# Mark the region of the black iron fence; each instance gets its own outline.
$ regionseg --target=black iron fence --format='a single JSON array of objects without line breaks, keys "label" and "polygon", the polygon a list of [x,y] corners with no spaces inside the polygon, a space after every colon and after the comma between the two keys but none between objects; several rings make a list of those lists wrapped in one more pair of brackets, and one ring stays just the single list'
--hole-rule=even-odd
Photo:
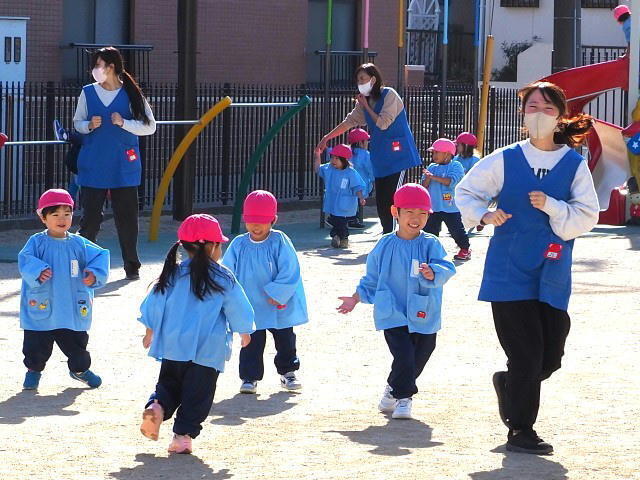
[{"label": "black iron fence", "polygon": [[[378,52],[369,51],[365,57],[363,51],[331,51],[329,60],[331,64],[330,69],[330,85],[335,88],[348,88],[352,86],[354,82],[355,72],[358,66],[366,62],[373,63]],[[319,87],[324,85],[325,72],[326,66],[326,50],[318,50],[314,52],[314,58],[319,74],[317,82],[307,82],[312,87]]]},{"label": "black iron fence", "polygon": [[626,47],[612,46],[598,46],[582,45],[582,65],[588,65],[614,60],[626,53]]},{"label": "black iron fence", "polygon": [[92,66],[90,63],[93,52],[100,48],[111,46],[116,47],[120,52],[123,58],[126,70],[135,76],[138,82],[144,84],[148,84],[150,71],[149,64],[149,54],[153,49],[153,45],[120,45],[98,44],[72,43],[68,47],[74,51],[76,73],[75,82],[82,83],[92,82],[91,73]]},{"label": "black iron fence", "polygon": [[[322,136],[323,90],[302,85],[291,86],[208,84],[198,86],[198,113],[203,114],[223,96],[228,95],[237,103],[278,102],[295,102],[303,95],[309,95],[314,101],[287,125],[269,146],[252,181],[250,189],[269,189],[282,201],[320,198],[320,183],[312,168],[312,150]],[[260,107],[228,108],[208,126],[193,144],[185,161],[195,162],[196,171],[194,201],[195,208],[231,204],[246,164],[263,135],[284,111],[283,107]],[[46,188],[68,186],[72,176],[62,162],[69,146],[50,145],[6,146],[0,149],[0,219],[11,219],[32,215],[39,196]],[[53,139],[52,123],[55,118],[70,128],[80,87],[50,83],[0,84],[0,132],[5,132],[12,141]],[[440,111],[440,88],[435,86],[407,87],[404,93],[408,116],[420,153],[425,156],[432,141],[442,135],[452,138],[463,130],[472,130],[472,86],[449,86],[444,111]],[[140,138],[143,161],[143,180],[140,191],[140,206],[145,210],[151,209],[160,179],[176,145],[175,126],[160,125],[154,135]],[[485,151],[489,151],[520,139],[520,120],[516,90],[492,88],[489,99],[489,116],[485,139]],[[587,111],[615,124],[623,124],[626,117],[626,98],[621,91],[611,91],[590,104]],[[152,84],[144,90],[158,120],[174,120],[176,84]],[[333,89],[330,96],[330,124],[337,125],[354,106],[355,91],[350,89]],[[172,190],[164,202],[168,210],[172,205]],[[444,132],[438,132],[440,115],[444,115]]]},{"label": "black iron fence", "polygon": [[[406,64],[411,65],[425,65],[425,82],[430,83],[437,83],[441,72],[442,54],[442,32],[408,29],[406,47]],[[473,34],[461,32],[450,32],[448,48],[448,78],[453,81],[473,83],[474,57]]]}]

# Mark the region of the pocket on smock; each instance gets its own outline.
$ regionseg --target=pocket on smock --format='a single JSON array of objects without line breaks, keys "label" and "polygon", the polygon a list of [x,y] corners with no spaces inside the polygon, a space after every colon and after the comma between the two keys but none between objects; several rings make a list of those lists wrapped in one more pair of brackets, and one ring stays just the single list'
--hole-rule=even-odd
[{"label": "pocket on smock", "polygon": [[45,320],[49,318],[51,314],[51,299],[48,291],[44,291],[42,292],[29,292],[27,295],[27,306],[30,318],[34,320]]},{"label": "pocket on smock", "polygon": [[374,300],[374,318],[379,321],[384,320],[392,316],[393,312],[394,300],[393,296],[391,292],[387,290],[378,290],[375,295]]},{"label": "pocket on smock", "polygon": [[91,297],[88,293],[83,291],[79,291],[76,295],[76,309],[79,316],[82,320],[90,320],[92,311],[92,303],[93,299]]}]

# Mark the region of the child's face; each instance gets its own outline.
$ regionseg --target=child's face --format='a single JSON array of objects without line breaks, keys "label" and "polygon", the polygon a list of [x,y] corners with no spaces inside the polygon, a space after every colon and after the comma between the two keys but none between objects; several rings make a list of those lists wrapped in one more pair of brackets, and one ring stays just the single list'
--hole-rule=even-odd
[{"label": "child's face", "polygon": [[413,238],[417,237],[425,226],[429,216],[428,210],[418,209],[399,209],[392,205],[391,209],[392,215],[397,219],[399,236],[403,238]]},{"label": "child's face", "polygon": [[62,238],[66,236],[66,233],[70,228],[72,224],[72,209],[68,206],[59,206],[55,211],[48,213],[45,217],[41,216],[41,220],[47,228],[48,234],[54,237]]},{"label": "child's face", "polygon": [[451,159],[452,157],[450,153],[445,152],[433,151],[432,154],[434,162],[438,164],[444,164],[448,163]]},{"label": "child's face", "polygon": [[265,240],[268,236],[270,232],[275,221],[271,223],[246,223],[246,228],[249,233],[252,240],[257,242]]},{"label": "child's face", "polygon": [[331,154],[330,161],[331,165],[335,168],[340,169],[344,169],[343,164],[343,159],[339,157],[332,155]]}]

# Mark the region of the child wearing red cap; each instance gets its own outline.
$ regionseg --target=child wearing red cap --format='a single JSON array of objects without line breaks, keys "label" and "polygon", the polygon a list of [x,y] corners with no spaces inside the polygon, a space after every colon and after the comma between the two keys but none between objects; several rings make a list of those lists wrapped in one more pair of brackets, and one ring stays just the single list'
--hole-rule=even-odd
[{"label": "child wearing red cap", "polygon": [[245,290],[255,312],[256,331],[251,335],[251,343],[240,350],[239,375],[242,381],[240,393],[256,394],[258,381],[263,380],[264,370],[263,360],[267,329],[273,335],[276,351],[274,361],[283,388],[293,391],[303,387],[295,374],[300,367],[300,361],[297,355],[294,327],[308,322],[306,299],[300,272],[300,267],[294,246],[286,233],[272,228],[277,220],[277,199],[269,191],[257,190],[249,194],[245,200],[243,210],[243,217],[248,233],[235,237],[225,252],[222,263],[234,273]]},{"label": "child wearing red cap", "polygon": [[[351,147],[353,155],[351,161],[353,167],[361,176],[365,184],[363,195],[365,199],[371,194],[375,182],[375,178],[369,152],[367,148],[369,143],[370,135],[363,129],[357,128],[351,130],[347,136],[347,141]],[[349,220],[348,227],[358,229],[363,229],[364,209],[363,205],[359,205],[357,215]]]},{"label": "child wearing red cap", "polygon": [[331,245],[335,248],[348,248],[348,240],[349,234],[348,221],[357,214],[358,204],[364,206],[366,202],[363,193],[365,186],[363,179],[351,165],[349,161],[352,157],[352,150],[348,145],[340,144],[332,148],[330,152],[330,162],[321,165],[321,149],[314,150],[314,168],[316,172],[325,182],[325,190],[323,200],[323,210],[328,216],[327,221],[332,227],[330,234],[332,240]]},{"label": "child wearing red cap", "polygon": [[397,231],[383,236],[367,257],[366,272],[353,295],[348,297],[339,297],[342,302],[337,311],[345,314],[351,312],[358,302],[374,304],[374,322],[377,330],[383,330],[393,361],[384,392],[378,407],[381,412],[391,413],[394,419],[411,419],[412,398],[418,391],[416,380],[421,373],[435,347],[436,333],[441,327],[442,287],[455,272],[455,266],[445,258],[446,252],[436,237],[422,231],[432,210],[429,192],[420,185],[409,182],[396,191],[391,211],[398,224]]},{"label": "child wearing red cap", "polygon": [[476,150],[477,144],[477,140],[476,136],[468,132],[463,132],[458,135],[455,142],[456,148],[456,154],[453,158],[454,161],[460,162],[463,167],[465,175],[480,159]]},{"label": "child wearing red cap", "polygon": [[620,25],[624,33],[627,44],[631,43],[630,42],[631,36],[631,12],[630,8],[626,5],[619,5],[613,9],[613,14],[615,19]]},{"label": "child wearing red cap", "polygon": [[[178,230],[178,240],[168,252],[163,269],[155,285],[142,303],[140,321],[146,328],[143,344],[150,356],[162,361],[156,389],[146,404],[140,430],[145,437],[157,440],[162,422],[171,418],[176,413],[173,429],[174,435],[168,449],[170,453],[192,453],[192,440],[198,436],[212,405],[218,376],[231,354],[232,332],[239,332],[243,348],[249,343],[253,326],[254,312],[241,285],[227,268],[218,264],[221,254],[221,243],[228,241],[215,218],[205,214],[195,214],[184,220]],[[181,245],[189,257],[177,264],[177,253]]]},{"label": "child wearing red cap", "polygon": [[68,233],[72,223],[74,201],[66,190],[52,189],[43,193],[38,202],[37,214],[47,229],[30,237],[18,256],[19,271],[22,277],[20,323],[24,331],[23,353],[24,363],[28,370],[22,387],[27,390],[37,390],[43,369],[51,355],[54,341],[67,357],[70,376],[94,388],[100,387],[102,379],[90,370],[91,358],[87,349],[89,329],[91,325],[94,290],[106,284],[109,271],[109,252],[79,235]]},{"label": "child wearing red cap", "polygon": [[452,158],[456,152],[456,144],[450,140],[443,137],[434,142],[429,149],[433,156],[433,161],[423,172],[421,180],[422,185],[428,189],[431,197],[433,212],[430,216],[425,228],[426,232],[438,236],[444,221],[452,237],[460,249],[454,258],[458,260],[469,260],[471,256],[469,237],[463,225],[460,212],[455,203],[455,187],[465,174],[461,163]]}]

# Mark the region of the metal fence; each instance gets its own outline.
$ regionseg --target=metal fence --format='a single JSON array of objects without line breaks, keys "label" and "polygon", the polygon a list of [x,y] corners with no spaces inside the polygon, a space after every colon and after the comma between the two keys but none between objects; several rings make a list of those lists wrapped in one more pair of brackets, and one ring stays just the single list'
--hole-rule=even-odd
[{"label": "metal fence", "polygon": [[626,53],[626,47],[614,46],[598,46],[582,45],[582,65],[588,65],[614,60]]},{"label": "metal fence", "polygon": [[[320,198],[320,184],[312,168],[312,149],[325,133],[322,127],[324,90],[303,85],[283,86],[257,85],[205,84],[198,87],[198,111],[200,116],[222,97],[228,95],[236,102],[296,102],[302,95],[309,95],[314,101],[289,123],[268,147],[249,188],[270,190],[282,201]],[[191,148],[186,161],[194,162],[196,170],[194,201],[196,208],[231,204],[246,164],[263,135],[284,111],[281,107],[246,107],[228,109],[203,131]],[[62,162],[69,146],[49,145],[0,147],[0,219],[11,219],[32,215],[39,195],[48,187],[67,187],[72,177]],[[0,84],[0,131],[8,134],[10,140],[41,140],[53,138],[52,123],[57,118],[67,127],[71,127],[80,85],[59,85],[50,83]],[[472,130],[473,91],[471,86],[449,86],[444,111],[440,111],[440,88],[435,86],[407,87],[404,94],[408,116],[420,153],[426,157],[431,142],[439,136],[440,115],[444,115],[444,135],[450,138],[465,130]],[[154,135],[140,138],[143,161],[143,179],[140,191],[140,207],[150,211],[160,179],[176,145],[176,126],[160,125]],[[489,151],[520,139],[520,119],[516,90],[493,88],[490,93],[488,126],[485,137],[485,151]],[[590,104],[587,109],[593,115],[616,124],[623,124],[626,117],[626,96],[620,91],[611,91]],[[153,84],[144,89],[158,120],[174,120],[176,84]],[[331,90],[329,112],[331,126],[338,124],[354,106],[355,91],[351,88]],[[166,209],[172,205],[172,193],[170,189],[165,202]]]},{"label": "metal fence", "polygon": [[[432,31],[408,29],[407,36],[406,61],[408,65],[425,65],[425,82],[430,83],[438,83],[441,72],[442,54],[442,39],[443,33],[439,31]],[[448,61],[448,78],[455,81],[472,83],[473,79],[474,65],[474,55],[473,34],[461,32],[449,32]]]}]

